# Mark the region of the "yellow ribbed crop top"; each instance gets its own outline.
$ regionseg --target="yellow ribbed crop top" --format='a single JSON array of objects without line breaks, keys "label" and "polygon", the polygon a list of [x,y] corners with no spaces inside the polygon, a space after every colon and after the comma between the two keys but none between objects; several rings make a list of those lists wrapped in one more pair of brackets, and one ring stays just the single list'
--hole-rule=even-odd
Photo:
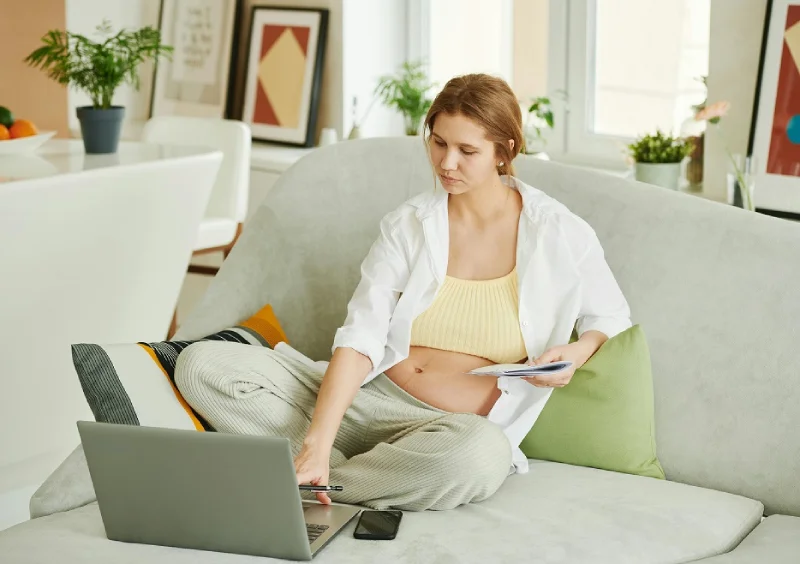
[{"label": "yellow ribbed crop top", "polygon": [[528,357],[519,324],[519,301],[517,273],[515,269],[501,278],[489,280],[465,280],[447,276],[432,305],[413,321],[411,335],[411,345],[465,353],[488,359],[498,364],[518,362]]}]

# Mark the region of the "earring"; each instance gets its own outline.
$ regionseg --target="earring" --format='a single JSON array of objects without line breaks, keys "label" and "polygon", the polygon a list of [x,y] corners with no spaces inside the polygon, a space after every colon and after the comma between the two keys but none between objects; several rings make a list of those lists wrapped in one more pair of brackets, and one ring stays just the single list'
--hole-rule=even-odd
[{"label": "earring", "polygon": [[504,164],[504,162],[502,161],[500,161],[497,166],[500,167],[502,167]]}]

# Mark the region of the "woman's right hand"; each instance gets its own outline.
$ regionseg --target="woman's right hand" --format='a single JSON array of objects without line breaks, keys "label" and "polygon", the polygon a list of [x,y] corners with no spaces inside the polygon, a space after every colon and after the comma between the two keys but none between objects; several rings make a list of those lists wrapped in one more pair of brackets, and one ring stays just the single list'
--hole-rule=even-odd
[{"label": "woman's right hand", "polygon": [[[298,484],[329,485],[329,467],[330,453],[321,448],[312,446],[304,443],[294,462]],[[331,500],[326,492],[316,492],[317,499],[320,503],[327,504],[331,504]]]}]

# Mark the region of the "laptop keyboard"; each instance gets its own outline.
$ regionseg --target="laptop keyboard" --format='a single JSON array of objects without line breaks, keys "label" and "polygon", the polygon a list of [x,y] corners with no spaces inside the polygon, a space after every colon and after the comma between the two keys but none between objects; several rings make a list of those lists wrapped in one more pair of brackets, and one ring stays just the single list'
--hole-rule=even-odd
[{"label": "laptop keyboard", "polygon": [[318,539],[330,526],[325,525],[309,524],[307,523],[306,525],[309,543],[312,543]]}]

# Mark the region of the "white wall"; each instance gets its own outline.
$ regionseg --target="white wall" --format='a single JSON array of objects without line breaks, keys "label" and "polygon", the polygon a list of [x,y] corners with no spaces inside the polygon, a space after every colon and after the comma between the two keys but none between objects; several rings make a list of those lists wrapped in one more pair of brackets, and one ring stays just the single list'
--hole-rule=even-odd
[{"label": "white wall", "polygon": [[734,153],[745,154],[747,149],[757,77],[764,18],[767,0],[712,0],[708,92],[709,101],[727,100],[732,104],[728,115],[722,119],[718,127],[712,127],[707,131],[705,143],[703,192],[712,199],[726,201],[727,192],[725,179],[728,167],[727,149]]},{"label": "white wall", "polygon": [[395,72],[407,55],[407,30],[408,0],[344,0],[342,53],[343,69],[343,131],[338,132],[342,138],[347,136],[353,124],[352,103],[354,97],[358,98],[358,117],[362,136],[403,135],[402,115],[382,105],[380,101],[375,101],[374,90],[381,75]]},{"label": "white wall", "polygon": [[[122,28],[137,29],[148,25],[158,27],[160,0],[65,0],[66,8],[66,27],[70,31],[91,36],[96,33],[96,28],[105,18],[110,21],[116,31]],[[127,84],[119,88],[113,100],[113,104],[125,106],[126,112],[123,135],[128,136],[136,136],[141,125],[149,115],[149,103],[152,86],[153,66],[151,61],[140,66],[141,85],[138,92]],[[70,130],[79,134],[80,126],[75,113],[75,108],[91,104],[91,99],[83,93],[70,88],[68,96]]]}]

